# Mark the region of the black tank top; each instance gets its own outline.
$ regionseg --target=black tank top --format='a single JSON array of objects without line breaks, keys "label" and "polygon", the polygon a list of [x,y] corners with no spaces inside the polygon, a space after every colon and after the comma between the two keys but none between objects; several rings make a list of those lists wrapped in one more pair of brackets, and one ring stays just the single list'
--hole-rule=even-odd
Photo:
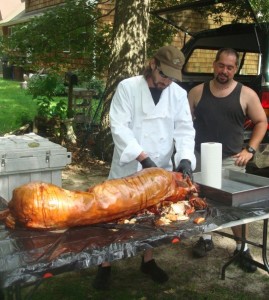
[{"label": "black tank top", "polygon": [[200,152],[200,147],[201,143],[210,142],[215,142],[222,143],[223,158],[233,155],[241,151],[243,146],[244,138],[243,131],[244,133],[244,126],[245,116],[240,103],[240,95],[242,87],[242,83],[237,83],[235,88],[228,96],[219,98],[214,96],[211,92],[209,86],[209,82],[204,84],[202,96],[194,112],[195,119],[194,120],[194,125],[196,132],[195,143],[195,147],[198,152]]}]

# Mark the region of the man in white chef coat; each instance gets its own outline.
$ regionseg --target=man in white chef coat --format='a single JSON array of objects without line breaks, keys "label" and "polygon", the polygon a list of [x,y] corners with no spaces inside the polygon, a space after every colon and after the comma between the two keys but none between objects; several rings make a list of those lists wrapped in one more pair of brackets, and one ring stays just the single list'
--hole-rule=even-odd
[{"label": "man in white chef coat", "polygon": [[[110,109],[110,122],[112,135],[115,146],[109,178],[121,178],[132,174],[144,168],[157,167],[172,171],[173,167],[171,158],[174,152],[174,160],[175,170],[183,173],[183,175],[192,178],[192,172],[195,168],[196,162],[194,151],[194,144],[195,132],[186,91],[175,82],[182,80],[181,70],[185,60],[182,52],[174,46],[169,45],[160,48],[146,67],[143,75],[129,78],[120,82],[113,97]],[[152,249],[147,249],[142,258],[141,271],[150,276],[152,280],[158,283],[162,283],[168,281],[168,275],[154,262]],[[107,261],[98,267],[98,272],[93,284],[96,289],[108,289],[111,267]]]}]

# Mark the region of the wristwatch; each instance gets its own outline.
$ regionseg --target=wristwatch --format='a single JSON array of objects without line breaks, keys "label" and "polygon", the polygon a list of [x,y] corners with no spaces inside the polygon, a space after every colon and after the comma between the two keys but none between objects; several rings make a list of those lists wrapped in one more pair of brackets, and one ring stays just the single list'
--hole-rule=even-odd
[{"label": "wristwatch", "polygon": [[256,150],[249,145],[247,145],[245,149],[250,153],[252,153],[254,155],[256,152]]}]

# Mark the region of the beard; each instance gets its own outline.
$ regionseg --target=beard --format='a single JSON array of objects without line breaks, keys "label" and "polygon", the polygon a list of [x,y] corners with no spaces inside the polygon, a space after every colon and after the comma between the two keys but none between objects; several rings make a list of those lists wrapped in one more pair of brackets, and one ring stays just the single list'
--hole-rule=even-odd
[{"label": "beard", "polygon": [[155,82],[154,80],[154,84],[155,88],[156,88],[160,90],[164,90],[168,85],[166,85],[160,82]]},{"label": "beard", "polygon": [[171,83],[167,84],[163,83],[165,82],[159,81],[157,80],[156,76],[152,76],[152,80],[155,88],[160,89],[158,90],[163,90],[169,86],[170,84]]},{"label": "beard", "polygon": [[215,78],[217,82],[221,84],[225,84],[229,82],[229,77],[222,73],[217,75],[216,74]]}]

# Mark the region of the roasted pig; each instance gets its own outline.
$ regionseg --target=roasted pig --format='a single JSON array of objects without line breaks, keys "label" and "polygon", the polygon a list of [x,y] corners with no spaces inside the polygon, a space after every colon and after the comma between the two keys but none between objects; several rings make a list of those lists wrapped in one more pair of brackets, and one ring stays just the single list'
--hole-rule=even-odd
[{"label": "roasted pig", "polygon": [[175,202],[186,199],[187,196],[196,190],[194,186],[189,179],[183,179],[182,174],[165,170],[160,168],[148,168],[126,178],[108,180],[94,186],[87,191],[72,191],[61,188],[52,184],[41,182],[31,182],[14,189],[12,198],[8,205],[9,209],[9,213],[6,219],[6,226],[13,228],[18,225],[24,227],[34,229],[42,229],[53,230],[113,221],[121,218],[130,216],[142,210],[153,206],[165,200]]}]

